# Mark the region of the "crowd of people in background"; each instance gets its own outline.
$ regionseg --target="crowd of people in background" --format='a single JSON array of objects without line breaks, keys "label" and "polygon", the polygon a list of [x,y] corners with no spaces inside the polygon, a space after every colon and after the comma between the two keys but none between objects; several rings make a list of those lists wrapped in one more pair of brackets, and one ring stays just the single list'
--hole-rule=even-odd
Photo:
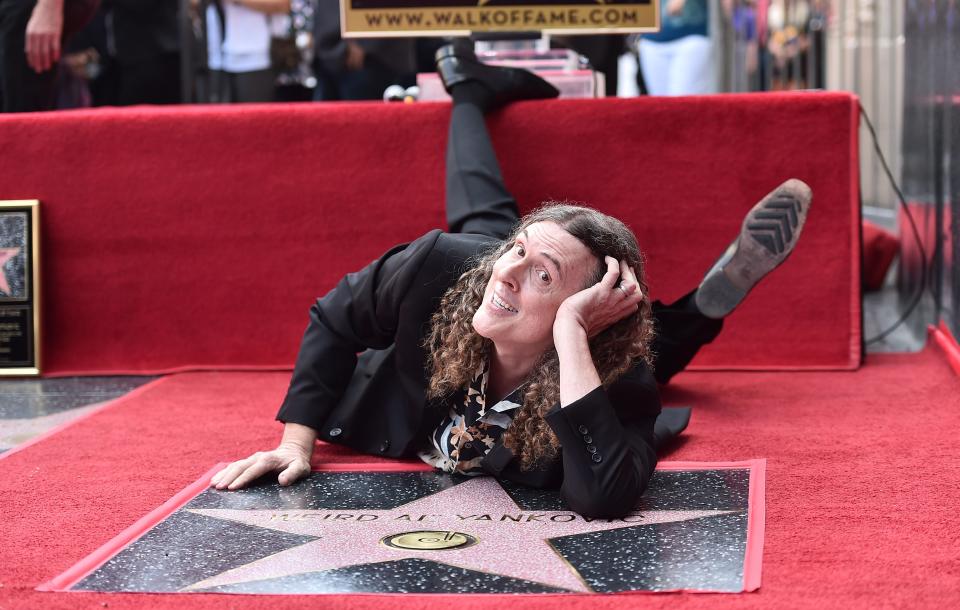
[{"label": "crowd of people in background", "polygon": [[[340,34],[339,0],[190,0],[182,6],[180,0],[0,0],[0,107],[4,113],[95,106],[147,104],[354,100],[381,100],[386,87],[415,85],[416,73],[434,71],[433,52],[445,42],[442,38],[343,39]],[[661,32],[639,36],[599,35],[553,37],[550,44],[575,50],[605,77],[607,96],[618,93],[618,64],[626,53],[639,57],[636,92],[657,95],[703,94],[713,92],[710,6],[720,6],[733,26],[751,36],[765,35],[776,58],[802,49],[796,42],[802,34],[793,21],[768,35],[757,27],[757,16],[778,15],[801,2],[794,0],[661,0]]]}]

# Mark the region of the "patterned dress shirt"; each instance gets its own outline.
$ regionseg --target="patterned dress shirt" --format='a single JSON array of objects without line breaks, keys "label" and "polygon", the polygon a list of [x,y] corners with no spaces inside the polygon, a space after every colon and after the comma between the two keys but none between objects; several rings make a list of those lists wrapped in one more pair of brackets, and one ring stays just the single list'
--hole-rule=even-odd
[{"label": "patterned dress shirt", "polygon": [[417,453],[422,460],[441,471],[472,476],[486,473],[480,465],[484,457],[502,436],[511,423],[513,416],[521,405],[521,388],[517,388],[505,398],[488,409],[486,405],[486,392],[490,363],[484,362],[474,376],[468,387],[454,394],[450,401],[450,408],[447,415],[429,437],[426,449]]}]

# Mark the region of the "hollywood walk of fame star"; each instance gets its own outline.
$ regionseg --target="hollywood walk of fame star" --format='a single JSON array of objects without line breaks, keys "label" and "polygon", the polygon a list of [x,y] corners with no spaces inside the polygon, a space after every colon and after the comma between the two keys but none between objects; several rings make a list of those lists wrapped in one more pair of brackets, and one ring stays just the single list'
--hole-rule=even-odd
[{"label": "hollywood walk of fame star", "polygon": [[[414,558],[430,560],[465,569],[508,576],[571,591],[586,592],[592,590],[548,541],[552,538],[661,523],[677,522],[737,512],[729,510],[667,510],[636,513],[621,520],[589,520],[569,511],[522,511],[494,478],[479,477],[388,510],[277,510],[188,509],[192,513],[229,521],[295,534],[319,536],[317,540],[300,545],[221,573],[186,587],[184,591],[204,589],[368,564]],[[384,543],[384,539],[399,534],[426,530],[464,534],[477,540],[475,544],[439,550],[396,548]]]},{"label": "hollywood walk of fame star", "polygon": [[16,256],[20,253],[20,247],[15,247],[13,248],[0,248],[0,291],[7,295],[11,295],[12,293],[5,271],[3,269],[7,262]]}]

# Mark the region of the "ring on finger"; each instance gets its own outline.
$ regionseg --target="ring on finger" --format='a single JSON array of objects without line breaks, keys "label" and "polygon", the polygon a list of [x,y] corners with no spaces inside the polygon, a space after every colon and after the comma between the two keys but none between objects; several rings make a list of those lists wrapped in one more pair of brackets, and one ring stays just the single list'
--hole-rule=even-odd
[{"label": "ring on finger", "polygon": [[622,284],[621,284],[616,287],[623,293],[623,294],[625,297],[629,295],[628,294],[625,288]]}]

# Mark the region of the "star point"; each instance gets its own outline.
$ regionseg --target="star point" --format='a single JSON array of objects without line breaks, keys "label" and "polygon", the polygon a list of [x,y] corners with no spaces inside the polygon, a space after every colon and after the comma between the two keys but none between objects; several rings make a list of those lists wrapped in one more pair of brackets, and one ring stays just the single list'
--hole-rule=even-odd
[{"label": "star point", "polygon": [[8,295],[12,294],[8,279],[4,270],[3,269],[7,262],[18,255],[21,249],[20,247],[15,247],[11,248],[0,248],[0,291]]}]

